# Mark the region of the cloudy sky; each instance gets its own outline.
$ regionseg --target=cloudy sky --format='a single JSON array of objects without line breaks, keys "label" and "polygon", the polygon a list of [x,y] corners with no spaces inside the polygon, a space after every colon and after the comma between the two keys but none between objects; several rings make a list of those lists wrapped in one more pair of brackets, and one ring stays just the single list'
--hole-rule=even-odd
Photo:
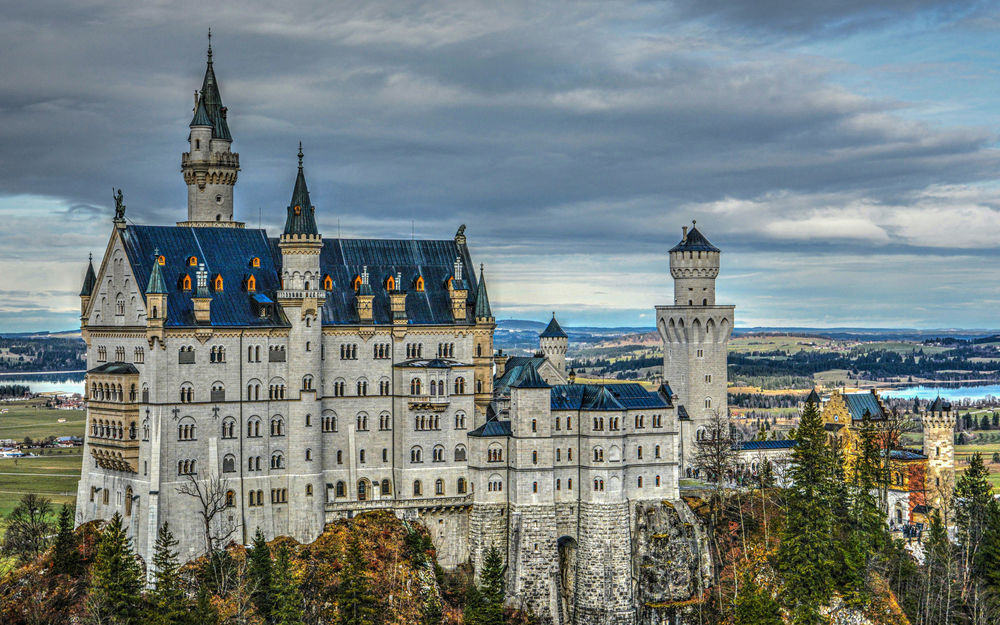
[{"label": "cloudy sky", "polygon": [[719,301],[736,303],[738,325],[768,325],[997,328],[1000,299],[1000,149],[1000,14],[995,3],[918,0],[679,0],[672,2],[259,2],[35,0],[0,7],[0,331],[71,328],[78,325],[78,292],[88,252],[101,256],[111,230],[112,186],[124,188],[129,218],[140,223],[170,224],[185,217],[186,190],[179,170],[194,93],[203,76],[207,28],[213,31],[216,68],[242,168],[236,191],[236,218],[277,231],[291,192],[298,140],[304,143],[308,181],[324,236],[449,238],[465,222],[475,260],[484,262],[497,317],[543,319],[554,309],[568,325],[652,325],[652,306],[672,300],[666,253],[691,219],[724,252]]}]

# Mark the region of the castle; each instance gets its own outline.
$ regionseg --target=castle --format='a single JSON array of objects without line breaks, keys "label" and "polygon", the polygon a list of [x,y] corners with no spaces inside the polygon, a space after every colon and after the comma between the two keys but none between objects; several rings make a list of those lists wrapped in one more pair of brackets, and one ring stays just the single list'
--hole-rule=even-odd
[{"label": "castle", "polygon": [[268,538],[283,535],[310,542],[331,520],[378,508],[423,521],[430,530],[443,567],[470,561],[477,567],[491,545],[506,551],[509,594],[549,623],[634,623],[636,612],[631,533],[635,503],[679,499],[679,477],[693,465],[693,446],[714,411],[726,411],[726,348],[733,321],[733,307],[714,303],[720,253],[694,226],[669,253],[675,303],[656,308],[667,382],[651,393],[638,384],[580,385],[564,370],[568,338],[554,317],[540,337],[541,356],[511,359],[493,350],[494,325],[482,266],[476,275],[464,227],[447,240],[378,240],[323,238],[308,190],[301,147],[283,230],[276,238],[234,220],[233,193],[240,168],[210,51],[180,167],[188,190],[187,218],[171,227],[127,224],[120,198],[107,248],[97,270],[89,264],[81,293],[81,332],[87,344],[87,429],[76,515],[77,524],[121,513],[140,556],[149,564],[158,527],[168,521],[186,560],[229,541],[248,542],[259,527]]}]

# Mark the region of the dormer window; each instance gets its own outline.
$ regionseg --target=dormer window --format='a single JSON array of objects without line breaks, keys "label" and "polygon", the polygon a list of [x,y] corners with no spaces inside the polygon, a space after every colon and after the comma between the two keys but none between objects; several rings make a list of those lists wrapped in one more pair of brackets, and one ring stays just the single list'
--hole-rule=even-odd
[{"label": "dormer window", "polygon": [[214,280],[214,289],[217,293],[223,291],[223,277],[219,273]]},{"label": "dormer window", "polygon": [[182,290],[186,291],[190,291],[192,287],[192,281],[190,275],[184,274],[181,281],[181,286]]},{"label": "dormer window", "polygon": [[396,286],[394,277],[390,275],[387,279],[385,283],[385,287],[387,291],[392,291],[396,290]]},{"label": "dormer window", "polygon": [[300,215],[301,213],[301,206],[299,205],[295,205],[294,208],[294,214],[296,215]]},{"label": "dormer window", "polygon": [[198,266],[198,260],[196,256],[190,256],[188,260],[188,265],[194,267]]},{"label": "dormer window", "polygon": [[449,277],[446,283],[446,287],[449,291],[452,290],[453,286],[454,277]]},{"label": "dormer window", "polygon": [[252,275],[247,279],[246,286],[248,292],[256,292],[256,278]]},{"label": "dormer window", "polygon": [[362,279],[360,275],[357,275],[353,281],[352,286],[355,292],[358,292],[362,283]]},{"label": "dormer window", "polygon": [[260,258],[258,257],[253,257],[250,262],[250,266],[254,268],[259,268],[260,266]]},{"label": "dormer window", "polygon": [[333,280],[329,275],[325,275],[323,282],[323,289],[327,291],[332,291],[333,287]]},{"label": "dormer window", "polygon": [[424,292],[425,288],[424,278],[421,276],[417,276],[415,283],[415,288],[417,292]]},{"label": "dormer window", "polygon": [[157,258],[157,263],[162,266],[166,265],[165,264],[165,256],[160,254]]}]

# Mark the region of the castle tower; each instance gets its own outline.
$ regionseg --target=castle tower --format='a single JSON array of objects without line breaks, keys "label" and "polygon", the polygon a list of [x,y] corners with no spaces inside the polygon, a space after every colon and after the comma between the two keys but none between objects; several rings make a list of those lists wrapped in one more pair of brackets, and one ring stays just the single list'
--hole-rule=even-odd
[{"label": "castle tower", "polygon": [[92,261],[92,254],[88,260],[88,265],[83,284],[80,292],[81,304],[81,319],[83,324],[86,324],[86,315],[96,282],[96,277]]},{"label": "castle tower", "polygon": [[557,321],[554,312],[552,318],[548,325],[539,336],[540,351],[559,372],[565,379],[566,371],[566,356],[568,345],[568,337]]},{"label": "castle tower", "polygon": [[493,337],[495,326],[495,321],[489,300],[485,281],[483,264],[481,265],[477,287],[474,307],[475,335],[475,348],[473,362],[476,367],[475,425],[478,426],[485,422],[487,409],[493,398],[492,388],[493,372]]},{"label": "castle tower", "polygon": [[923,432],[923,453],[928,459],[925,480],[925,497],[928,505],[939,510],[948,502],[948,498],[953,490],[955,481],[954,462],[954,430],[956,422],[955,416],[951,411],[951,405],[938,397],[930,406],[927,412],[922,415],[921,420]]},{"label": "castle tower", "polygon": [[702,235],[693,222],[690,230],[682,228],[682,240],[669,251],[670,272],[674,280],[674,305],[657,307],[657,327],[664,344],[663,377],[678,397],[678,409],[681,437],[679,458],[682,472],[692,468],[699,428],[704,428],[715,411],[727,412],[727,352],[734,319],[734,305],[715,305],[715,280],[720,270],[720,251]]},{"label": "castle tower", "polygon": [[186,222],[177,222],[182,226],[201,226],[242,227],[243,223],[233,222],[233,191],[239,171],[239,154],[231,152],[232,137],[227,122],[227,109],[222,104],[218,83],[214,73],[210,32],[206,70],[201,91],[195,95],[194,115],[190,124],[189,151],[182,155],[182,172],[188,188],[188,216]]},{"label": "castle tower", "polygon": [[[281,288],[277,293],[277,300],[290,324],[287,355],[287,381],[291,400],[288,405],[287,449],[304,449],[315,445],[314,431],[307,426],[307,415],[317,415],[323,412],[319,395],[321,376],[322,309],[326,294],[320,269],[320,254],[322,243],[315,219],[315,207],[311,202],[304,173],[302,147],[300,142],[298,153],[298,169],[283,231],[279,241],[281,256]],[[322,492],[323,482],[317,478],[315,466],[323,466],[324,456],[323,445],[313,448],[314,460],[309,460],[302,454],[287,454],[287,487],[290,492],[303,492],[310,483],[314,492]],[[316,535],[323,530],[322,508],[308,509],[310,513],[287,516],[287,527],[276,529],[300,540]]]}]

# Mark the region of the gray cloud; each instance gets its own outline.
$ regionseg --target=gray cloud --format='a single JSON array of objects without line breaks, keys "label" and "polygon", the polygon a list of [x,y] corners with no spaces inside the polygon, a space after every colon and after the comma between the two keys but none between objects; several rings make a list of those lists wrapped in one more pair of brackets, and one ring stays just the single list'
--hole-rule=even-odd
[{"label": "gray cloud", "polygon": [[[217,71],[243,168],[236,192],[237,218],[275,228],[281,222],[293,182],[297,140],[305,142],[307,175],[325,235],[380,236],[447,236],[465,222],[477,256],[488,261],[511,310],[552,309],[551,287],[527,296],[512,283],[542,266],[564,273],[560,298],[583,310],[595,274],[612,289],[596,306],[615,311],[624,299],[613,291],[617,272],[654,276],[683,221],[697,217],[712,238],[735,255],[766,248],[778,253],[906,255],[925,248],[968,248],[983,255],[997,198],[969,188],[993,176],[1000,164],[991,128],[933,126],[903,118],[910,103],[867,98],[831,81],[832,74],[851,70],[840,61],[786,50],[780,42],[791,34],[843,32],[877,28],[893,12],[941,15],[946,24],[961,15],[932,2],[592,3],[288,3],[47,2],[4,7],[0,30],[6,48],[0,62],[0,196],[41,198],[45,221],[30,220],[0,201],[0,214],[19,224],[0,236],[0,257],[15,262],[51,261],[44,270],[63,292],[72,289],[87,251],[101,253],[110,230],[111,186],[124,186],[130,219],[166,224],[183,218],[186,195],[179,170],[192,100],[204,67],[204,28],[213,25]],[[933,237],[939,220],[953,219],[975,230],[944,245]],[[589,275],[564,275],[581,254],[594,259]],[[27,268],[0,277],[0,293],[14,288]],[[629,292],[638,298],[649,283],[638,279]]]}]

